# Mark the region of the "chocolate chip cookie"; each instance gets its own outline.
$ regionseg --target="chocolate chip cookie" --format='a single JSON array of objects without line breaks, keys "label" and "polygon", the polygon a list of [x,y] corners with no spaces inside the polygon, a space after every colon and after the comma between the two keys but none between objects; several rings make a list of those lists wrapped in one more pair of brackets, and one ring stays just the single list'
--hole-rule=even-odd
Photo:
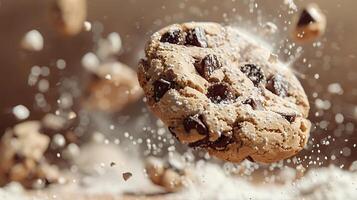
[{"label": "chocolate chip cookie", "polygon": [[152,35],[146,47],[146,58],[139,63],[138,76],[140,84],[143,88],[150,108],[169,128],[170,132],[181,142],[191,147],[207,149],[211,154],[221,159],[234,162],[238,162],[246,158],[252,161],[271,163],[294,155],[304,147],[308,139],[311,124],[307,118],[309,110],[309,104],[305,93],[300,83],[288,67],[284,66],[268,48],[264,47],[263,42],[234,27],[224,26],[214,23],[193,23],[175,24],[164,28]]}]

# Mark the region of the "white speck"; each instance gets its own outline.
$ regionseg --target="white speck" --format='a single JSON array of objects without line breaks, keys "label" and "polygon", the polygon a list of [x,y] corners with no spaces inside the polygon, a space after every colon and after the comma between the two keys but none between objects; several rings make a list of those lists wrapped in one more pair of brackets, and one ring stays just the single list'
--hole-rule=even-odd
[{"label": "white speck", "polygon": [[328,89],[327,87],[329,93],[334,94],[339,94],[339,95],[343,94],[343,90],[340,84],[338,83],[332,83],[328,85]]},{"label": "white speck", "polygon": [[110,74],[106,74],[108,75],[105,75],[105,79],[110,80],[112,79],[110,78],[112,78]]},{"label": "white speck", "polygon": [[38,90],[43,93],[48,91],[49,87],[49,83],[48,80],[44,79],[41,79],[38,84]]},{"label": "white speck", "polygon": [[113,32],[109,34],[107,38],[111,45],[112,49],[112,50],[114,53],[119,52],[120,48],[121,50],[122,42],[119,34],[115,32]]},{"label": "white speck", "polygon": [[23,38],[21,42],[21,47],[24,49],[31,51],[40,51],[42,50],[44,45],[44,41],[42,36],[40,32],[36,30],[32,30],[28,32],[27,32]]},{"label": "white speck", "polygon": [[87,31],[91,31],[92,27],[91,23],[87,21],[85,21],[84,24],[84,30]]},{"label": "white speck", "polygon": [[58,59],[56,62],[56,64],[57,68],[61,70],[64,69],[65,69],[66,65],[66,61],[62,59]]},{"label": "white speck", "polygon": [[77,116],[78,115],[74,112],[72,110],[68,115],[68,119],[71,119],[69,120],[76,118]]},{"label": "white speck", "polygon": [[297,7],[293,0],[284,0],[284,4],[288,5],[289,8],[295,11],[297,11]]},{"label": "white speck", "polygon": [[53,140],[53,144],[57,147],[63,147],[65,145],[66,141],[63,135],[59,134],[55,134],[57,135],[54,135]]},{"label": "white speck", "polygon": [[83,66],[84,67],[88,70],[92,72],[96,71],[96,68],[99,66],[100,62],[98,58],[94,53],[90,52],[86,54],[85,54],[82,59],[81,62]]},{"label": "white speck", "polygon": [[344,119],[344,116],[340,113],[339,113],[335,115],[335,119],[336,123],[343,123]]},{"label": "white speck", "polygon": [[30,114],[30,111],[23,105],[18,105],[14,107],[13,107],[12,111],[16,118],[20,120],[23,120],[28,118]]}]

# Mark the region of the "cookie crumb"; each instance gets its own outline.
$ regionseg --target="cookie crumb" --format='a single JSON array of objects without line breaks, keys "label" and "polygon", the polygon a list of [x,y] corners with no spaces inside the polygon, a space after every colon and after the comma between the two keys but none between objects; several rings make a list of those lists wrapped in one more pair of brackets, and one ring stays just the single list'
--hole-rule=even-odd
[{"label": "cookie crumb", "polygon": [[132,173],[128,172],[126,172],[122,174],[124,181],[126,181],[132,177]]}]

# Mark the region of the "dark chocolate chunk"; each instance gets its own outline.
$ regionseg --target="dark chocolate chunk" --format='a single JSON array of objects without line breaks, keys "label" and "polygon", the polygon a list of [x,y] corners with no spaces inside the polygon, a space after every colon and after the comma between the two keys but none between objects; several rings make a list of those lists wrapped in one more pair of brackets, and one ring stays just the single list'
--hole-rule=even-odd
[{"label": "dark chocolate chunk", "polygon": [[198,115],[194,115],[192,116],[188,116],[188,117],[184,119],[183,124],[186,132],[189,133],[191,129],[195,129],[199,134],[204,135],[208,135],[208,129],[206,125],[204,123],[202,119],[202,116]]},{"label": "dark chocolate chunk", "polygon": [[174,132],[174,128],[172,127],[168,127],[169,132],[178,140],[179,140],[176,133]]},{"label": "dark chocolate chunk", "polygon": [[207,39],[205,35],[205,31],[200,27],[196,27],[196,28],[189,30],[186,37],[186,45],[192,45],[194,46],[206,48],[208,46],[207,41]]},{"label": "dark chocolate chunk", "polygon": [[255,162],[253,158],[250,156],[248,156],[245,158],[251,162]]},{"label": "dark chocolate chunk", "polygon": [[26,159],[24,156],[17,153],[15,153],[14,156],[14,162],[17,163],[21,163],[25,161]]},{"label": "dark chocolate chunk", "polygon": [[247,99],[242,103],[244,104],[248,104],[255,110],[264,110],[264,107],[261,101],[253,98],[249,98]]},{"label": "dark chocolate chunk", "polygon": [[222,150],[226,149],[227,145],[233,142],[233,138],[230,136],[221,135],[216,141],[212,142],[209,146],[214,149],[217,150],[221,151]]},{"label": "dark chocolate chunk", "polygon": [[305,9],[304,9],[301,14],[297,24],[297,26],[304,26],[314,22],[316,22],[316,21],[309,12],[310,11],[308,11]]},{"label": "dark chocolate chunk", "polygon": [[173,87],[173,84],[169,81],[166,80],[162,78],[161,78],[157,80],[153,83],[154,89],[154,98],[157,103],[161,98],[167,91]]},{"label": "dark chocolate chunk", "polygon": [[278,113],[281,115],[288,121],[291,123],[294,122],[297,116],[297,114],[293,113]]},{"label": "dark chocolate chunk", "polygon": [[284,77],[278,74],[275,75],[269,78],[266,84],[266,89],[267,89],[273,93],[277,95],[282,97],[286,97],[288,93],[288,84],[285,80]]},{"label": "dark chocolate chunk", "polygon": [[205,56],[201,61],[194,64],[197,71],[200,75],[206,79],[209,79],[210,75],[217,69],[221,68],[222,66],[218,59],[216,55],[210,54],[209,54]]},{"label": "dark chocolate chunk", "polygon": [[246,64],[242,66],[240,70],[252,81],[255,86],[257,86],[260,82],[264,80],[265,77],[263,72],[261,68],[258,66],[254,64]]},{"label": "dark chocolate chunk", "polygon": [[160,40],[160,42],[167,42],[173,44],[183,44],[183,39],[184,41],[181,31],[182,30],[176,29],[172,30],[170,30],[164,34],[162,36]]},{"label": "dark chocolate chunk", "polygon": [[229,101],[233,100],[235,95],[233,90],[228,84],[222,83],[218,83],[211,85],[208,89],[207,96],[211,101],[215,103],[219,103],[223,101]]},{"label": "dark chocolate chunk", "polygon": [[209,141],[208,137],[207,137],[203,139],[192,143],[189,143],[188,146],[192,148],[199,148],[197,147],[203,148],[208,146],[210,142]]}]

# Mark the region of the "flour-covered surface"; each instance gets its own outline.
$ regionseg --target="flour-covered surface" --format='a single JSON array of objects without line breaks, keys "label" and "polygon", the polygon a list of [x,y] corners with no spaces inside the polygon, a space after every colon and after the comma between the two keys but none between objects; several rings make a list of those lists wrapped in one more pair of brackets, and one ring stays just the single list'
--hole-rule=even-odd
[{"label": "flour-covered surface", "polygon": [[[0,199],[9,200],[36,200],[59,199],[67,200],[76,199],[110,200],[121,199],[191,199],[196,200],[212,199],[223,200],[227,199],[284,200],[288,199],[334,200],[339,199],[343,200],[354,199],[357,195],[357,171],[352,171],[343,170],[334,166],[316,169],[312,169],[299,179],[288,175],[293,169],[287,168],[276,176],[276,180],[283,180],[279,178],[283,176],[284,183],[264,181],[260,182],[254,181],[249,181],[246,176],[241,176],[228,174],[221,165],[201,160],[196,163],[194,169],[197,180],[194,182],[188,182],[182,191],[174,193],[167,193],[161,188],[152,184],[146,175],[142,161],[137,155],[128,155],[120,153],[120,149],[114,146],[101,144],[92,144],[87,146],[85,151],[78,157],[79,163],[77,163],[78,170],[75,176],[68,174],[66,176],[69,181],[60,185],[54,185],[47,189],[37,191],[25,192],[19,184],[13,183],[0,190]],[[132,173],[132,177],[125,181],[122,177],[122,172],[128,172]],[[249,167],[254,168],[254,165],[245,164],[247,172]],[[254,177],[254,172],[250,176]]]}]

